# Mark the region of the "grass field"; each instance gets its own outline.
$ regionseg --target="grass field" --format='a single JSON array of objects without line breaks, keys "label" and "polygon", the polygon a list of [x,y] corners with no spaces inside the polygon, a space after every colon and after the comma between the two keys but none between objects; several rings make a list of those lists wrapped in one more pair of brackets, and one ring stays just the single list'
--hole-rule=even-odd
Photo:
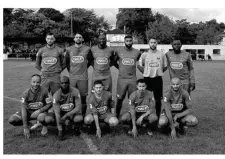
[{"label": "grass field", "polygon": [[[196,82],[197,89],[192,93],[193,107],[195,114],[199,121],[198,127],[188,128],[185,136],[179,136],[179,140],[173,141],[171,140],[169,134],[155,133],[154,136],[150,137],[144,133],[136,138],[135,139],[127,135],[127,127],[119,125],[113,133],[105,133],[101,139],[96,138],[94,134],[84,134],[80,137],[74,136],[70,133],[66,134],[66,140],[62,141],[58,141],[56,137],[57,131],[56,127],[50,127],[48,136],[43,138],[40,134],[40,129],[31,133],[31,139],[27,140],[24,139],[22,127],[14,127],[8,123],[9,116],[19,110],[20,110],[20,103],[12,98],[20,99],[24,90],[29,87],[30,77],[33,73],[38,73],[34,66],[34,63],[28,60],[9,60],[4,62],[4,118],[3,122],[4,128],[4,154],[90,154],[94,153],[107,154],[225,154],[225,139],[224,135],[225,129],[225,120],[224,116],[225,108],[225,75],[224,71],[225,65],[225,61],[217,62],[194,62]],[[112,67],[113,81],[113,95],[115,95],[116,79],[119,73]],[[168,87],[169,81],[168,72],[166,72],[164,78],[164,89]],[[62,74],[69,75],[65,70]],[[90,76],[92,70],[90,68],[89,74]],[[140,74],[138,71],[138,75],[140,78]],[[127,110],[125,107],[123,111]]]}]

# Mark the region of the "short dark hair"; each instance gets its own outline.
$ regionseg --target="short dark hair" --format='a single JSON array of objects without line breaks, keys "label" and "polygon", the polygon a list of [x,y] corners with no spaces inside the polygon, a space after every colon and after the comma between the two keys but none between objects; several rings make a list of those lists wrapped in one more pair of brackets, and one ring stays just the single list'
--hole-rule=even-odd
[{"label": "short dark hair", "polygon": [[138,79],[136,83],[138,85],[140,83],[145,83],[146,85],[146,81],[143,79]]},{"label": "short dark hair", "polygon": [[41,81],[41,76],[38,74],[34,74],[30,77],[32,78],[35,77],[35,76],[40,78]]},{"label": "short dark hair", "polygon": [[127,35],[123,38],[125,39],[129,38],[133,39],[132,35]]},{"label": "short dark hair", "polygon": [[94,86],[98,84],[102,84],[100,85],[104,86],[102,81],[100,80],[96,80],[93,85]]},{"label": "short dark hair", "polygon": [[82,36],[83,38],[83,36],[81,32],[77,32],[76,31],[75,36],[78,34]]},{"label": "short dark hair", "polygon": [[48,32],[45,37],[49,36],[53,36],[55,35],[51,32]]},{"label": "short dark hair", "polygon": [[155,41],[158,41],[156,37],[153,36],[149,38],[149,42],[151,39],[157,40]]}]

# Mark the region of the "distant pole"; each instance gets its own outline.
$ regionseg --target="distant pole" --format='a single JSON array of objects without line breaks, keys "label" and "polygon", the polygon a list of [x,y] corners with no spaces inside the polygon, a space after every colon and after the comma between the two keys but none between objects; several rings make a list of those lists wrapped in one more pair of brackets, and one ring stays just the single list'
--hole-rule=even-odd
[{"label": "distant pole", "polygon": [[126,34],[126,26],[124,24],[124,34]]},{"label": "distant pole", "polygon": [[73,26],[72,13],[72,9],[71,11],[71,37],[73,37]]}]

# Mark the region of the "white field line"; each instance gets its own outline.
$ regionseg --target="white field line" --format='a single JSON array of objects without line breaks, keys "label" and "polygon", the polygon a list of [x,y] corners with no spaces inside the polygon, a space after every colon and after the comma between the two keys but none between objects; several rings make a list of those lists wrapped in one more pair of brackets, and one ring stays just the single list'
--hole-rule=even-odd
[{"label": "white field line", "polygon": [[[86,134],[82,133],[80,134],[82,135],[80,135],[83,140],[84,140],[90,151],[91,152],[94,154],[101,154],[98,150],[96,146],[92,141]],[[3,97],[5,98],[13,101],[20,102],[22,102],[18,99],[6,96]]]}]

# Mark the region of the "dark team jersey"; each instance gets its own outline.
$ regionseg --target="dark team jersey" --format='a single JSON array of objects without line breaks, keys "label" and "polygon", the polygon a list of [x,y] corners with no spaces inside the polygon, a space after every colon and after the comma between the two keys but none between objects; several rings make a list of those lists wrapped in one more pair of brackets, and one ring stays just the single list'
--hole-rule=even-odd
[{"label": "dark team jersey", "polygon": [[79,47],[72,46],[67,49],[66,48],[66,53],[65,62],[69,71],[70,75],[70,78],[75,79],[82,80],[86,80],[88,79],[88,75],[87,68],[88,62],[91,58],[91,52],[90,47],[83,45],[82,46],[78,48]]},{"label": "dark team jersey", "polygon": [[190,79],[191,77],[190,71],[194,69],[193,66],[192,60],[191,59],[191,55],[185,51],[182,50],[181,53],[177,54],[173,52],[175,51],[170,51],[166,53],[166,56],[168,64],[168,68],[171,80],[173,77],[177,77],[186,83],[189,83],[190,80],[194,81],[194,79]]},{"label": "dark team jersey", "polygon": [[130,96],[129,100],[129,104],[130,108],[135,110],[138,113],[144,113],[150,110],[150,109],[154,110],[155,109],[154,100],[153,93],[147,90],[146,89],[144,93],[141,93],[137,90],[133,92]]},{"label": "dark team jersey", "polygon": [[115,53],[115,61],[118,61],[119,59],[119,78],[127,79],[136,78],[136,63],[141,54],[139,50],[133,48],[129,49],[126,48],[126,47],[122,47],[124,48],[117,49]]},{"label": "dark team jersey", "polygon": [[48,95],[48,90],[45,88],[41,87],[35,92],[33,92],[30,87],[29,89],[28,89],[23,93],[21,102],[26,105],[26,109],[30,111],[34,111],[38,110],[50,103],[51,103],[51,101]]},{"label": "dark team jersey", "polygon": [[186,110],[187,108],[186,101],[191,100],[191,99],[187,91],[182,88],[179,88],[178,92],[176,92],[170,87],[166,94],[164,98],[164,102],[169,103],[171,107],[171,111],[173,115],[174,114],[182,112]]},{"label": "dark team jersey", "polygon": [[97,46],[96,46],[91,49],[92,55],[94,59],[93,74],[93,79],[96,80],[106,79],[111,76],[110,70],[110,66],[114,55],[114,50],[111,48],[107,46],[106,48],[102,49],[101,49]]},{"label": "dark team jersey", "polygon": [[63,112],[68,112],[72,111],[75,107],[80,107],[81,109],[81,100],[79,90],[75,88],[71,87],[70,88],[69,93],[65,94],[62,92],[61,88],[58,90],[56,92],[53,97],[53,104],[59,104],[60,106],[60,110]]},{"label": "dark team jersey", "polygon": [[[63,54],[63,50],[57,46],[52,47],[54,48],[49,48],[46,46],[41,48],[40,48],[36,56],[37,56],[36,65],[41,65],[41,71],[44,73],[60,73],[62,71],[63,67],[63,58],[64,58]],[[41,61],[41,63],[38,62]]]},{"label": "dark team jersey", "polygon": [[114,107],[114,100],[112,98],[112,94],[110,92],[104,91],[103,90],[103,94],[101,98],[102,99],[98,99],[95,95],[96,94],[91,94],[90,98],[88,100],[88,105],[90,109],[90,112],[94,114],[103,115],[103,114],[111,112],[110,109]]}]

